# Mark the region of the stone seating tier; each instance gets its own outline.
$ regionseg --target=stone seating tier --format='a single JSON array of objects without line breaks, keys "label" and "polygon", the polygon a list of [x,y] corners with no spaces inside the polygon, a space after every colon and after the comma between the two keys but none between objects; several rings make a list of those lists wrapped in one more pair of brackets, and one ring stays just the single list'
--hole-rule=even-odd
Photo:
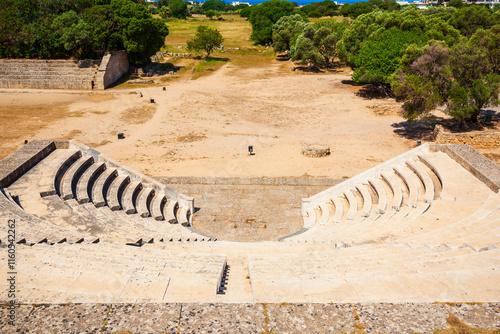
[{"label": "stone seating tier", "polygon": [[17,60],[0,59],[0,88],[23,88],[46,89],[82,89],[86,90],[94,88],[95,77],[97,73],[100,61],[89,61],[53,60],[42,61],[38,60]]}]

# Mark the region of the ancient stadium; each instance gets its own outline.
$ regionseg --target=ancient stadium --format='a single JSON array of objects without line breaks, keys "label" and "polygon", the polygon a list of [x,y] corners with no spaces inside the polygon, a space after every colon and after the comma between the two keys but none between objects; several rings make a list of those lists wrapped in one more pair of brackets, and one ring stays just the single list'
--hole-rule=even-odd
[{"label": "ancient stadium", "polygon": [[[107,144],[92,148],[74,139],[31,140],[0,161],[1,277],[1,331],[34,333],[95,332],[114,333],[416,333],[432,333],[437,329],[481,327],[484,333],[497,333],[500,328],[500,167],[468,145],[424,143],[349,178],[256,176],[215,175],[182,177],[168,172],[154,176],[130,168],[119,160],[137,148],[126,146],[112,158],[98,151]],[[166,95],[186,88],[188,84],[170,85],[166,94],[160,87],[147,88],[144,98],[132,89],[118,94],[123,105],[154,95],[160,111],[169,114]],[[27,79],[37,90],[42,83],[66,84],[26,75],[7,81],[15,87]],[[87,64],[92,68],[75,90],[107,85],[90,83],[101,65]],[[330,157],[307,158],[298,149],[286,163],[301,159],[315,163]],[[241,83],[219,83],[218,89],[229,96]],[[288,77],[291,86],[307,80],[317,80],[315,75]],[[269,159],[265,152],[270,146],[256,146],[256,156],[248,159]],[[351,145],[340,140],[332,154],[340,161],[343,147]],[[22,93],[15,96],[28,96],[27,100],[55,93]],[[227,224],[231,216],[248,217],[237,224]],[[63,61],[50,63],[46,67],[72,67]],[[218,80],[230,70],[227,66],[214,75]],[[204,95],[201,84],[191,84]],[[348,95],[342,105],[353,103]],[[267,175],[263,167],[255,172]],[[375,156],[385,156],[382,148]],[[14,313],[15,326],[9,322]],[[340,75],[336,82],[349,77]],[[330,171],[320,166],[325,175]],[[152,145],[151,151],[162,148]]]}]

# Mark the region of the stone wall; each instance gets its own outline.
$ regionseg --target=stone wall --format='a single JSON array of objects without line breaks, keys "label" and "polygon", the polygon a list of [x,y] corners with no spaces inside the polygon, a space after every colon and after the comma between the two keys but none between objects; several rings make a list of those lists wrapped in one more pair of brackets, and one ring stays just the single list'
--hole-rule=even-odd
[{"label": "stone wall", "polygon": [[4,188],[9,186],[16,180],[33,167],[44,158],[57,148],[55,141],[49,140],[36,140],[30,142],[0,161],[0,188]]},{"label": "stone wall", "polygon": [[126,51],[122,50],[114,53],[105,55],[102,59],[98,72],[96,76],[96,88],[102,90],[108,87],[122,77],[123,74],[129,71],[130,64],[128,58]]},{"label": "stone wall", "polygon": [[434,139],[436,144],[466,144],[476,148],[496,147],[500,147],[500,132],[483,132],[475,131],[460,133],[452,133],[447,131],[440,125],[436,125],[434,131]]},{"label": "stone wall", "polygon": [[68,89],[89,90],[94,88],[94,78],[101,60],[44,60],[22,59],[0,59],[0,88],[37,89]]},{"label": "stone wall", "polygon": [[45,60],[23,59],[0,59],[0,88],[29,89],[70,89],[81,90],[104,89],[108,87],[129,70],[129,63],[126,51],[119,51],[112,54],[105,55],[102,60]]}]

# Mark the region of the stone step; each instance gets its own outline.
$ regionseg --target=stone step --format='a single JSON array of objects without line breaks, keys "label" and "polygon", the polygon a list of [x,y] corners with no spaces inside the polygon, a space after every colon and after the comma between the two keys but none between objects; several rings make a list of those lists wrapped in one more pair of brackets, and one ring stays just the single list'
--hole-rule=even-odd
[{"label": "stone step", "polygon": [[399,210],[401,207],[403,200],[403,194],[401,186],[402,186],[400,182],[398,182],[393,173],[390,173],[386,171],[385,171],[381,173],[382,178],[390,187],[394,196],[391,204],[391,208],[394,210]]},{"label": "stone step", "polygon": [[106,205],[106,200],[108,192],[110,185],[114,179],[118,176],[118,170],[115,168],[107,168],[103,173],[99,175],[95,182],[95,184],[93,188],[92,195],[93,202],[96,207],[101,207]]},{"label": "stone step", "polygon": [[94,163],[94,158],[91,156],[81,156],[77,161],[73,163],[64,175],[62,182],[62,186],[61,197],[65,200],[75,198],[77,185],[79,179],[83,173],[88,167]]},{"label": "stone step", "polygon": [[387,194],[381,180],[377,178],[370,178],[368,181],[372,186],[376,193],[378,197],[378,202],[375,211],[378,214],[384,214],[387,208],[388,198],[387,199]]},{"label": "stone step", "polygon": [[179,209],[178,201],[174,200],[168,200],[168,201],[164,208],[164,213],[163,215],[168,223],[173,224],[177,223],[177,212]]},{"label": "stone step", "polygon": [[432,181],[431,177],[428,173],[425,168],[421,163],[417,161],[407,160],[406,163],[409,168],[415,172],[420,179],[424,187],[425,191],[423,198],[423,202],[430,203],[434,200],[435,189],[434,191],[434,184]]},{"label": "stone step", "polygon": [[151,216],[151,200],[152,202],[154,195],[155,197],[155,189],[151,187],[146,187],[148,188],[143,188],[138,195],[136,205],[137,211],[140,216],[144,218]]},{"label": "stone step", "polygon": [[161,194],[156,194],[152,202],[152,217],[155,219],[159,221],[164,220],[163,212],[167,201],[167,197],[165,194],[159,193]]},{"label": "stone step", "polygon": [[124,211],[128,214],[132,214],[137,212],[135,204],[138,196],[143,187],[142,183],[139,181],[133,181],[128,184],[123,193],[122,200],[122,206]]},{"label": "stone step", "polygon": [[120,210],[122,207],[122,202],[123,194],[126,188],[130,182],[130,177],[127,175],[119,175],[111,182],[107,196],[107,203],[111,210]]},{"label": "stone step", "polygon": [[38,164],[34,169],[37,167],[36,172],[40,172],[40,176],[38,182],[39,192],[41,197],[53,195],[60,193],[61,181],[64,174],[69,167],[81,156],[81,152],[78,150],[56,150]]},{"label": "stone step", "polygon": [[91,197],[94,184],[96,180],[102,172],[103,173],[106,169],[106,164],[103,162],[96,162],[89,167],[82,175],[79,179],[77,183],[76,191],[77,199],[78,203],[82,204],[92,201]]}]

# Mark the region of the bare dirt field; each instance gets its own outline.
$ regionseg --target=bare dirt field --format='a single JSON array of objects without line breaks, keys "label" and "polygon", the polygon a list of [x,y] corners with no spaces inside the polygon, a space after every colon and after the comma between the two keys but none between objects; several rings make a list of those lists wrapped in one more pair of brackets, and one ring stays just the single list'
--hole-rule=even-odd
[{"label": "bare dirt field", "polygon": [[[213,74],[196,80],[182,79],[168,84],[164,92],[161,87],[109,90],[102,93],[89,92],[35,91],[2,91],[0,102],[1,157],[5,156],[19,147],[26,140],[49,138],[74,138],[133,168],[150,175],[161,176],[271,176],[305,176],[338,178],[351,177],[415,146],[415,142],[394,132],[403,119],[397,114],[398,104],[389,99],[368,99],[355,94],[364,87],[351,85],[348,71],[324,74],[291,72],[287,63],[272,62],[269,66],[249,68],[236,67],[229,63]],[[314,142],[325,143],[331,146],[331,155],[323,158],[311,158],[301,155],[301,144]],[[118,132],[124,132],[126,137],[123,141],[116,138]],[[253,145],[255,156],[248,155],[248,145]],[[148,103],[153,97],[155,104]]]}]

